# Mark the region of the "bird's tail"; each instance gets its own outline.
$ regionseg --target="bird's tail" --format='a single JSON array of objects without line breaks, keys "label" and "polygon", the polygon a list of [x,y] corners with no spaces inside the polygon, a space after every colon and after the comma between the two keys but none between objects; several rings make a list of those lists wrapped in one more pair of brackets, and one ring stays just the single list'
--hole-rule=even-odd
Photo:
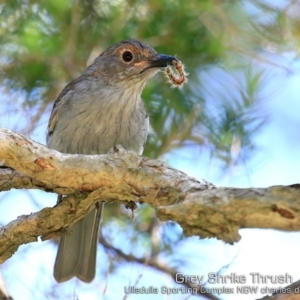
[{"label": "bird's tail", "polygon": [[63,282],[68,280],[74,276],[76,276],[81,280],[85,282],[89,282],[93,280],[95,276],[96,266],[96,259],[98,239],[99,224],[101,219],[104,203],[100,202],[98,207],[89,212],[87,216],[71,227],[72,233],[71,235],[66,235],[61,237],[54,267],[54,277],[59,282]]}]

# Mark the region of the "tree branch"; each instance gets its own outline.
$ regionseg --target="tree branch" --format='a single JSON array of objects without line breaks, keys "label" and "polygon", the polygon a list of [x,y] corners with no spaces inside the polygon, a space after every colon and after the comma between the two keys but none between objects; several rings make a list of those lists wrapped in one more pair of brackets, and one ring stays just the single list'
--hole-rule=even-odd
[{"label": "tree branch", "polygon": [[0,129],[0,164],[18,171],[0,169],[0,190],[7,190],[13,188],[34,188],[55,192],[59,194],[68,195],[61,203],[52,208],[46,208],[37,213],[26,216],[22,216],[0,229],[0,263],[10,257],[17,249],[19,245],[35,241],[40,235],[44,239],[49,238],[81,219],[97,201],[104,201],[108,202],[117,201],[123,203],[127,201],[144,202],[154,207],[160,220],[172,220],[180,223],[186,236],[197,235],[201,237],[216,237],[230,243],[240,240],[238,232],[239,228],[271,228],[292,231],[300,230],[300,185],[242,189],[234,188],[218,188],[207,182],[200,182],[179,171],[172,168],[159,161],[146,158],[124,150],[120,147],[116,147],[116,152],[105,155],[72,155],[59,153],[7,129]]}]

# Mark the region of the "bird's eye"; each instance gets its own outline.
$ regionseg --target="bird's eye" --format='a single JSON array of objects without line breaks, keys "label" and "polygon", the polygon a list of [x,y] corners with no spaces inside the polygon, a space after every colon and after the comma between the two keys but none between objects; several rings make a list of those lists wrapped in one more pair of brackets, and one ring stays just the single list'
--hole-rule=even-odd
[{"label": "bird's eye", "polygon": [[132,61],[133,57],[133,56],[132,52],[128,51],[126,51],[122,54],[122,58],[125,62],[129,62]]}]

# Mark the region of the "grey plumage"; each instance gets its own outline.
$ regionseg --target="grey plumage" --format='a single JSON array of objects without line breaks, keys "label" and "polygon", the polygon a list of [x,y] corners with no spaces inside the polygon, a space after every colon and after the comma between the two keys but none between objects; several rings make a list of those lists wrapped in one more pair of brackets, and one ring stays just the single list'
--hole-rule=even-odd
[{"label": "grey plumage", "polygon": [[[135,40],[127,40],[119,43],[109,48],[96,58],[94,62],[85,70],[81,76],[74,80],[65,87],[55,102],[53,107],[48,126],[47,145],[52,148],[64,153],[79,154],[104,154],[113,147],[120,144],[126,149],[142,154],[147,136],[149,121],[141,97],[142,90],[147,82],[161,67],[165,67],[176,59],[170,56],[160,55],[150,46]],[[94,209],[85,217],[72,227],[72,234],[61,238],[54,268],[54,277],[59,282],[65,281],[75,276],[86,282],[90,282],[95,276],[98,229],[103,207],[102,202],[98,208]]]}]

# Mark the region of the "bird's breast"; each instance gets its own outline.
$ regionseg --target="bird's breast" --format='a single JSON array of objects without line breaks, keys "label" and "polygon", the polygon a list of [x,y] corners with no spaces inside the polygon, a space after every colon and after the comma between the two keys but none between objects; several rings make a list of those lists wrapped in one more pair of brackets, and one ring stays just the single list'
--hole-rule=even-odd
[{"label": "bird's breast", "polygon": [[106,153],[113,147],[120,144],[126,149],[142,154],[147,137],[149,122],[143,103],[141,99],[128,99],[128,101],[121,99],[96,100],[94,96],[94,100],[86,99],[72,99],[72,101],[66,101],[66,105],[60,110],[57,125],[52,135],[49,139],[48,146],[64,153],[91,154],[102,154]]}]

